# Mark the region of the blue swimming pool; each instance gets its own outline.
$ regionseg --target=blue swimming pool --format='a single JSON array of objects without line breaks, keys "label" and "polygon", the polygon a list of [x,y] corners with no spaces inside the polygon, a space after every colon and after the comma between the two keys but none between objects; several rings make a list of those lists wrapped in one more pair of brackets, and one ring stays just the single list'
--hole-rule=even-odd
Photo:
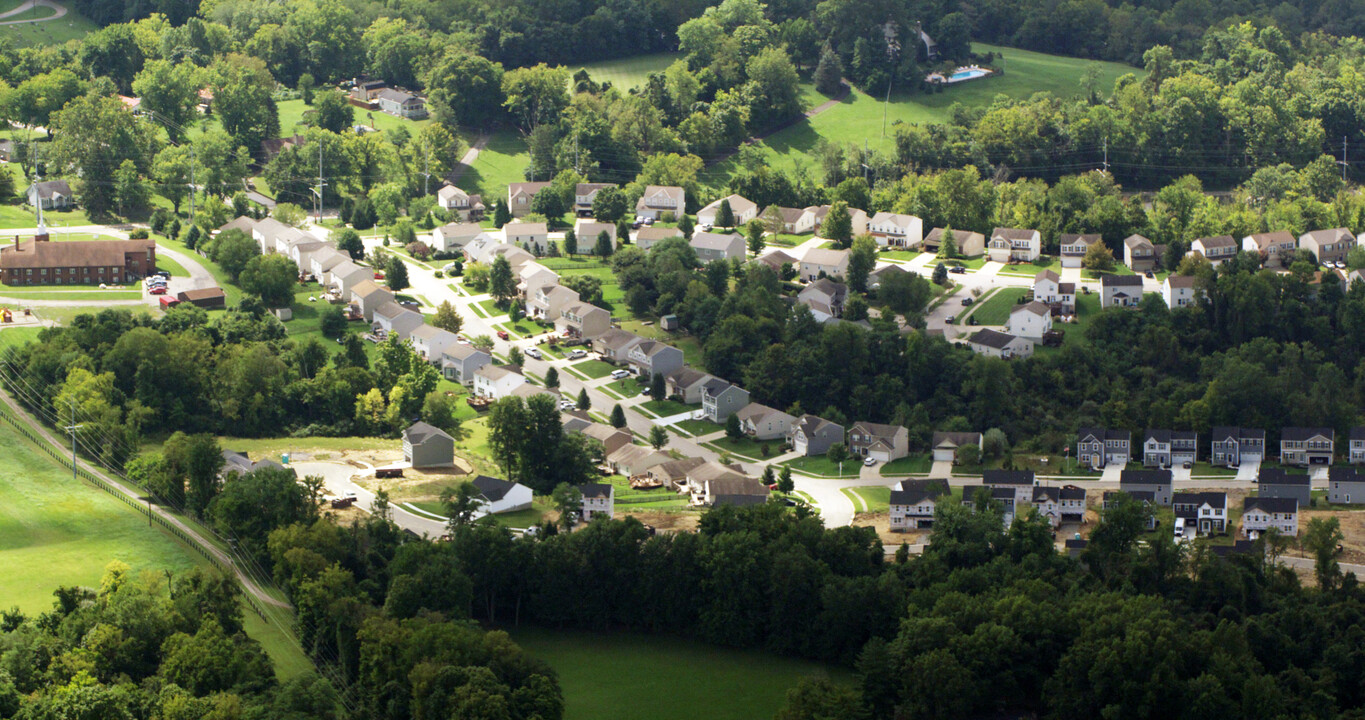
[{"label": "blue swimming pool", "polygon": [[986,76],[989,72],[979,69],[971,69],[967,70],[960,70],[954,73],[950,76],[949,80],[953,82],[958,82]]}]

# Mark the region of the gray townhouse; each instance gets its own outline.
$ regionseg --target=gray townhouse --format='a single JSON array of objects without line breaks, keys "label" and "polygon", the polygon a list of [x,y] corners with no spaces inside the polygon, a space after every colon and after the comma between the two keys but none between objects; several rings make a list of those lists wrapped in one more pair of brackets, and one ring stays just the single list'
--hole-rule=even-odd
[{"label": "gray townhouse", "polygon": [[1221,426],[1212,428],[1210,462],[1215,465],[1238,466],[1244,461],[1259,462],[1265,458],[1265,431],[1260,429]]},{"label": "gray townhouse", "polygon": [[1365,476],[1357,467],[1334,467],[1329,469],[1327,498],[1329,503],[1342,505],[1365,504]]},{"label": "gray townhouse", "polygon": [[683,368],[684,358],[681,350],[656,340],[645,340],[631,347],[627,353],[627,362],[641,378],[650,379],[656,374],[667,376]]},{"label": "gray townhouse", "polygon": [[1125,470],[1121,471],[1119,486],[1120,490],[1132,494],[1138,492],[1147,492],[1152,494],[1152,502],[1156,505],[1169,507],[1172,503],[1173,485],[1173,479],[1171,470],[1145,470]]},{"label": "gray townhouse", "polygon": [[704,416],[713,423],[724,423],[730,415],[749,404],[749,392],[739,386],[718,378],[713,378],[702,386],[702,403]]},{"label": "gray townhouse", "polygon": [[1110,465],[1125,465],[1131,460],[1131,432],[1124,430],[1113,430],[1102,428],[1081,428],[1078,434],[1077,459],[1081,465],[1098,470]]},{"label": "gray townhouse", "polygon": [[1257,482],[1259,496],[1275,498],[1295,498],[1301,507],[1308,507],[1311,503],[1311,486],[1309,474],[1291,474],[1281,468],[1259,468]]},{"label": "gray townhouse", "polygon": [[1163,429],[1147,429],[1143,436],[1143,465],[1149,467],[1158,467],[1167,468],[1186,463],[1194,463],[1196,459],[1197,433],[1193,431],[1175,431]]}]

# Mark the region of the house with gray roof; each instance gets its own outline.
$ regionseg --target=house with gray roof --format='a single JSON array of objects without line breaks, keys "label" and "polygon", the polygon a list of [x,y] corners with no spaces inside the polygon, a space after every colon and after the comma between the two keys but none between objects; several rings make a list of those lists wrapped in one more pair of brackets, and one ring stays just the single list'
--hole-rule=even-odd
[{"label": "house with gray roof", "polygon": [[1293,498],[1297,500],[1300,506],[1307,507],[1311,505],[1311,483],[1309,474],[1291,474],[1282,468],[1269,468],[1263,467],[1258,470],[1257,482],[1258,494],[1263,497],[1278,497]]},{"label": "house with gray roof", "polygon": [[1331,465],[1334,454],[1334,429],[1327,427],[1286,427],[1281,429],[1280,454],[1282,464],[1303,466],[1318,465]]},{"label": "house with gray roof", "polygon": [[796,420],[793,416],[762,404],[756,403],[750,403],[735,413],[739,418],[741,429],[747,436],[755,440],[766,441],[786,438]]},{"label": "house with gray roof", "polygon": [[713,377],[702,385],[701,389],[703,412],[705,417],[713,423],[724,423],[730,415],[738,411],[750,402],[748,391],[739,386],[718,378]]},{"label": "house with gray roof", "polygon": [[1348,467],[1333,467],[1329,469],[1327,493],[1328,502],[1335,505],[1365,504],[1365,473],[1361,473],[1359,467],[1352,466]]},{"label": "house with gray roof", "polygon": [[637,202],[635,209],[635,218],[644,219],[660,220],[666,214],[670,214],[676,218],[684,214],[686,209],[686,191],[680,186],[647,186]]},{"label": "house with gray roof", "polygon": [[927,480],[904,480],[891,490],[889,505],[889,528],[894,532],[932,528],[938,499],[949,494],[949,488],[946,480],[938,479]]},{"label": "house with gray roof", "polygon": [[848,291],[847,285],[827,278],[821,278],[810,283],[797,294],[797,301],[808,308],[816,321],[824,323],[841,318]]},{"label": "house with gray roof", "polygon": [[1184,431],[1164,429],[1147,429],[1143,436],[1142,446],[1143,450],[1143,465],[1149,467],[1169,468],[1173,466],[1196,461],[1197,445],[1197,433],[1193,431]]},{"label": "house with gray roof", "polygon": [[474,382],[474,375],[477,370],[488,364],[493,360],[489,354],[470,345],[458,343],[443,351],[440,357],[443,376],[448,380],[467,386],[472,386]]},{"label": "house with gray roof", "polygon": [[850,452],[858,457],[869,458],[879,462],[888,462],[908,456],[909,451],[909,438],[908,431],[904,426],[866,422],[857,422],[852,425],[848,434]]},{"label": "house with gray roof", "polygon": [[1078,463],[1093,470],[1098,470],[1110,465],[1125,466],[1131,459],[1131,432],[1121,429],[1091,428],[1081,428],[1078,432],[1077,459]]},{"label": "house with gray roof", "polygon": [[35,183],[30,185],[26,191],[26,195],[29,205],[35,207],[40,207],[45,210],[58,210],[69,209],[75,205],[75,197],[67,181],[59,179]]},{"label": "house with gray roof", "polygon": [[1211,438],[1211,464],[1224,465],[1231,467],[1239,466],[1242,461],[1259,462],[1265,458],[1266,446],[1265,433],[1263,429],[1217,426],[1212,429]]},{"label": "house with gray roof", "polygon": [[1311,231],[1299,236],[1298,248],[1311,251],[1320,263],[1344,261],[1348,252],[1356,245],[1356,239],[1349,228],[1339,228]]},{"label": "house with gray roof", "polygon": [[617,328],[613,328],[592,339],[591,344],[593,351],[598,353],[601,359],[616,364],[624,364],[628,361],[627,354],[634,347],[644,341],[644,338],[635,333]]},{"label": "house with gray roof", "polygon": [[388,301],[374,309],[372,328],[377,331],[382,331],[388,335],[396,335],[399,339],[407,340],[413,330],[424,324],[424,319],[421,313],[406,308],[393,301]]},{"label": "house with gray roof", "polygon": [[1123,261],[1135,274],[1155,270],[1158,260],[1154,244],[1144,236],[1134,233],[1123,240],[1124,252]]},{"label": "house with gray roof", "polygon": [[822,277],[831,278],[844,278],[847,273],[850,254],[848,250],[841,250],[822,248],[815,248],[807,251],[801,260],[799,270],[800,278],[808,282],[812,282]]},{"label": "house with gray roof", "polygon": [[674,397],[686,404],[697,404],[703,402],[703,389],[708,383],[717,378],[707,373],[686,366],[666,377],[666,389],[669,397]]},{"label": "house with gray roof", "polygon": [[684,364],[684,357],[681,350],[656,340],[644,340],[627,350],[627,362],[641,378],[648,380],[656,374],[666,376],[681,369]]},{"label": "house with gray roof", "polygon": [[1119,489],[1135,495],[1140,492],[1147,492],[1152,494],[1152,502],[1157,505],[1164,506],[1170,506],[1172,502],[1173,486],[1173,477],[1171,470],[1132,470],[1124,469],[1120,474]]},{"label": "house with gray roof", "polygon": [[788,436],[788,441],[794,451],[807,457],[825,454],[832,444],[844,442],[845,432],[843,426],[816,416],[807,414],[800,417],[792,426]]},{"label": "house with gray roof", "polygon": [[402,441],[404,460],[414,468],[450,466],[454,464],[453,456],[454,440],[450,435],[430,424],[419,421],[411,425],[403,432]]},{"label": "house with gray roof", "polygon": [[1006,359],[1030,357],[1034,351],[1035,341],[990,329],[982,329],[977,331],[967,339],[968,347],[977,354]]},{"label": "house with gray roof", "polygon": [[643,227],[636,232],[635,243],[641,250],[649,250],[655,245],[664,240],[683,237],[681,231],[675,228],[656,226]]},{"label": "house with gray roof", "polygon": [[485,513],[496,514],[525,510],[531,507],[533,500],[533,494],[530,488],[524,485],[486,476],[480,475],[470,482],[479,492],[481,503],[480,510]]},{"label": "house with gray roof", "polygon": [[1104,243],[1099,233],[1085,234],[1068,234],[1060,234],[1059,240],[1061,263],[1062,268],[1080,268],[1085,255],[1092,245]]},{"label": "house with gray roof", "polygon": [[427,362],[439,362],[447,350],[451,349],[459,345],[457,335],[444,329],[423,323],[410,332],[408,339],[414,351]]},{"label": "house with gray roof", "polygon": [[1143,277],[1135,275],[1124,275],[1104,274],[1101,279],[1102,292],[1101,303],[1103,308],[1118,307],[1137,307],[1141,300],[1143,293]]},{"label": "house with gray roof", "polygon": [[737,233],[728,233],[694,232],[689,243],[696,253],[698,260],[704,264],[718,260],[745,259],[746,245],[744,237]]},{"label": "house with gray roof", "polygon": [[1278,497],[1253,496],[1245,498],[1242,517],[1242,533],[1248,537],[1256,537],[1272,528],[1278,531],[1281,536],[1296,537],[1299,529],[1298,518],[1301,506],[1295,498]]},{"label": "house with gray roof", "polygon": [[1191,244],[1189,254],[1200,254],[1216,266],[1236,256],[1239,251],[1240,247],[1235,239],[1227,235],[1220,235],[1195,239]]}]

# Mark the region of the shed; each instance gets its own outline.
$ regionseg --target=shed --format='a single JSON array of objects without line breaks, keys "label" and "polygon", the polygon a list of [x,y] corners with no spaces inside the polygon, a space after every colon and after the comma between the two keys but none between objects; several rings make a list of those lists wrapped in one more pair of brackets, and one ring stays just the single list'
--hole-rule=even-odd
[{"label": "shed", "polygon": [[224,291],[218,287],[214,287],[179,292],[177,296],[179,302],[188,302],[196,306],[207,309],[221,309],[225,307],[226,303]]}]

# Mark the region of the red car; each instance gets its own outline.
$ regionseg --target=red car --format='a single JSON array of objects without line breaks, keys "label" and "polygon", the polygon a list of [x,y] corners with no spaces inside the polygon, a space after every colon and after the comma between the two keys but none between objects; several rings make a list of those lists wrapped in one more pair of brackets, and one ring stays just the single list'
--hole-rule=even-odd
[{"label": "red car", "polygon": [[377,271],[373,273],[373,279],[378,280],[384,279],[385,275],[383,272]]},{"label": "red car", "polygon": [[148,292],[152,295],[162,295],[166,294],[167,290],[166,286],[157,286],[152,288]]},{"label": "red car", "polygon": [[495,334],[501,339],[505,341],[510,339],[509,332],[500,330]]}]

